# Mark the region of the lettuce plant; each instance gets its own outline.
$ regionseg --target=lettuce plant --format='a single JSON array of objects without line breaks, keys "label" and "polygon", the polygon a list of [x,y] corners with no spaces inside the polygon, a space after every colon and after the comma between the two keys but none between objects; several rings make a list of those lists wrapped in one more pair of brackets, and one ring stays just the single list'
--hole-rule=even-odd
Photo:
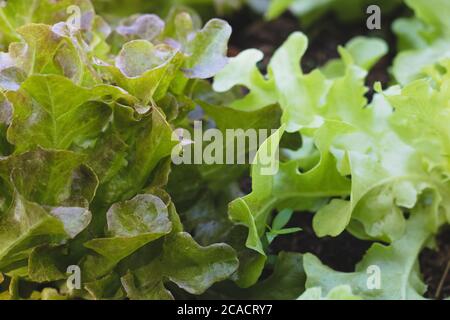
[{"label": "lettuce plant", "polygon": [[[385,88],[377,82],[373,99],[367,99],[366,75],[390,48],[382,38],[357,37],[337,49],[340,57],[305,74],[300,63],[308,47],[308,37],[300,31],[292,33],[271,58],[266,73],[258,67],[265,54],[256,49],[245,50],[232,59],[226,56],[232,29],[226,21],[214,18],[204,23],[194,10],[173,4],[209,6],[212,1],[168,1],[158,17],[153,6],[161,2],[132,1],[128,6],[130,17],[118,17],[122,4],[97,0],[36,0],[31,8],[26,0],[10,0],[0,11],[0,145],[0,299],[171,299],[175,298],[300,299],[422,299],[426,290],[418,262],[421,249],[432,244],[439,229],[450,222],[450,150],[449,113],[450,61],[447,56],[448,30],[444,0],[404,1],[415,11],[415,17],[399,19],[393,27],[398,36],[400,52],[394,63],[392,85]],[[267,156],[270,168],[279,168],[270,175],[263,174],[262,164],[221,164],[173,165],[170,155],[180,151],[176,128],[193,131],[193,120],[223,132],[229,129],[272,130],[273,134],[260,144],[256,157]],[[303,212],[314,213],[313,228],[317,237],[337,237],[345,231],[372,244],[353,272],[335,271],[311,253],[273,252],[273,239],[303,230],[288,225],[292,217]],[[273,1],[270,13],[277,13],[298,2],[307,14],[331,9],[354,18],[339,1],[319,1]],[[248,171],[251,176],[251,191],[241,187]],[[369,284],[368,274],[372,269],[379,273],[379,279]],[[249,147],[238,152],[249,153]]]},{"label": "lettuce plant", "polygon": [[[296,152],[287,149],[278,174],[269,177],[261,176],[257,167],[253,167],[253,191],[248,195],[230,203],[229,217],[249,228],[246,246],[259,254],[262,259],[266,259],[267,252],[262,239],[273,209],[290,209],[316,212],[313,223],[315,232],[319,237],[336,236],[346,230],[359,238],[376,242],[357,266],[355,273],[341,273],[332,271],[311,254],[303,256],[306,279],[306,289],[311,291],[306,296],[318,294],[352,293],[359,297],[370,299],[416,299],[423,296],[426,289],[419,274],[418,257],[421,250],[441,226],[449,222],[449,177],[446,146],[449,134],[446,128],[448,109],[447,86],[449,82],[448,61],[440,63],[443,70],[439,75],[433,73],[433,83],[425,78],[410,82],[405,87],[395,86],[383,90],[380,84],[376,85],[377,93],[370,104],[365,97],[366,89],[364,82],[367,71],[386,51],[386,45],[381,40],[358,38],[339,49],[342,59],[333,61],[327,65],[308,74],[302,72],[299,61],[307,46],[307,39],[302,33],[294,33],[273,56],[266,76],[261,75],[255,65],[262,58],[262,53],[254,50],[245,51],[235,58],[215,77],[214,88],[219,91],[225,91],[236,85],[244,85],[250,92],[242,99],[232,101],[230,107],[240,110],[245,108],[258,109],[268,103],[277,103],[282,110],[282,130],[288,133],[300,133],[303,139],[303,147]],[[366,285],[368,267],[374,265],[381,268],[381,287],[373,290]],[[257,278],[262,270],[258,264],[244,265],[242,272]],[[259,152],[266,152],[263,145]]]},{"label": "lettuce plant", "polygon": [[[165,190],[170,169],[170,155],[173,147],[171,123],[194,106],[187,94],[193,82],[212,76],[226,64],[225,54],[231,30],[226,22],[215,19],[202,26],[197,17],[181,11],[173,11],[165,21],[154,15],[135,17],[114,27],[108,25],[95,11],[89,1],[40,1],[29,11],[28,1],[9,1],[1,11],[2,45],[10,50],[1,53],[1,159],[0,270],[8,279],[10,290],[2,295],[13,298],[28,298],[12,288],[24,281],[39,284],[51,284],[46,292],[33,292],[32,297],[101,298],[173,298],[172,293],[164,286],[170,281],[191,294],[201,294],[214,283],[229,277],[238,266],[235,250],[225,244],[200,245],[184,230],[170,196]],[[80,288],[68,288],[66,268],[70,265],[80,266],[84,286]],[[74,24],[66,10],[69,5],[77,5],[81,11]]]}]

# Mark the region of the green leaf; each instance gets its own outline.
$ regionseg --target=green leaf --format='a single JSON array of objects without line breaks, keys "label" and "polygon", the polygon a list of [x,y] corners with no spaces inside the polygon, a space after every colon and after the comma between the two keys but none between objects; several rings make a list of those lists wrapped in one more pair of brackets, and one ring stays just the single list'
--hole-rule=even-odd
[{"label": "green leaf", "polygon": [[[345,49],[352,58],[353,59],[352,63],[353,63],[365,70],[369,71],[382,57],[388,53],[388,47],[387,43],[383,40],[379,38],[371,38],[359,36],[352,39],[345,45]],[[328,62],[323,71],[326,75],[329,71],[326,69],[334,68],[345,74],[345,69],[346,67],[345,62],[339,59],[335,59]]]},{"label": "green leaf", "polygon": [[91,220],[91,213],[88,207],[97,187],[97,179],[91,170],[81,165],[84,157],[67,151],[50,151],[40,149],[24,154],[3,159],[1,166],[1,175],[7,187],[5,193],[10,194],[11,202],[9,209],[1,214],[0,235],[3,245],[0,264],[5,265],[27,258],[33,248],[43,245],[61,244],[65,240],[74,238],[88,226]]},{"label": "green leaf", "polygon": [[294,1],[295,0],[275,0],[271,1],[268,9],[266,13],[266,17],[268,20],[272,20],[278,17],[283,13],[291,6]]},{"label": "green leaf", "polygon": [[351,215],[350,202],[338,199],[333,199],[329,205],[324,207],[318,211],[314,218],[313,223],[314,229],[316,233],[319,237],[323,237],[327,235],[333,236],[337,236],[344,230],[345,230],[350,221]]},{"label": "green leaf", "polygon": [[128,40],[136,40],[140,39],[143,40],[152,41],[164,31],[165,26],[165,22],[155,14],[144,14],[142,15],[134,15],[127,19],[123,20],[120,24],[116,29],[117,33],[124,37]]},{"label": "green leaf", "polygon": [[395,58],[394,65],[392,71],[396,79],[400,84],[405,85],[421,78],[427,77],[427,71],[434,66],[438,65],[450,57],[449,53],[450,43],[446,40],[438,40],[427,47],[415,50],[410,50],[402,52]]},{"label": "green leaf", "polygon": [[[368,251],[361,262],[357,265],[354,273],[337,272],[323,265],[315,256],[307,253],[304,257],[304,266],[307,276],[306,288],[320,287],[324,295],[331,293],[334,288],[343,285],[349,285],[354,295],[367,299],[421,299],[427,288],[420,279],[418,264],[418,255],[432,233],[423,227],[426,217],[422,214],[417,214],[409,220],[406,234],[400,239],[387,246],[376,243]],[[375,286],[374,278],[380,276],[380,287]]]},{"label": "green leaf", "polygon": [[250,91],[244,98],[233,102],[230,106],[235,109],[252,111],[276,103],[277,99],[274,85],[272,81],[265,79],[257,67],[256,64],[263,59],[263,53],[255,49],[251,49],[241,52],[236,58],[230,58],[227,66],[215,76],[213,89],[218,92],[224,92],[229,90],[235,86],[240,85],[244,86]]},{"label": "green leaf", "polygon": [[406,0],[406,4],[414,10],[416,16],[430,26],[432,26],[438,32],[446,36],[450,36],[450,24],[448,20],[448,16],[450,13],[450,7],[449,3],[444,0],[432,0],[428,1],[422,0]]},{"label": "green leaf", "polygon": [[[145,279],[143,284],[137,285],[136,282],[135,277],[132,273],[128,273],[128,274],[121,278],[122,284],[125,289],[129,298],[135,300],[173,300],[174,298],[171,292],[166,289],[161,279],[155,277],[154,279],[149,278]],[[146,269],[154,274],[160,274],[161,270],[157,269],[156,265],[155,268],[150,268]]]},{"label": "green leaf", "polygon": [[28,200],[44,205],[52,207],[54,214],[60,216],[63,221],[66,216],[74,215],[78,216],[79,212],[74,208],[70,207],[80,205],[86,206],[93,199],[98,183],[94,173],[88,168],[83,165],[84,156],[68,151],[57,151],[51,150],[38,149],[19,155],[15,155],[5,158],[0,161],[0,175],[10,186],[11,191],[16,190],[24,197]]},{"label": "green leaf", "polygon": [[[109,167],[110,173],[107,177],[102,176],[102,182],[97,193],[96,201],[107,206],[119,201],[122,201],[130,198],[141,192],[148,184],[151,177],[152,173],[159,163],[171,154],[173,147],[176,146],[176,142],[172,140],[172,130],[159,109],[153,108],[151,112],[139,118],[135,118],[128,113],[134,110],[125,108],[118,111],[116,115],[116,132],[113,131],[105,137],[105,140],[100,140],[95,147],[102,151],[102,157],[91,159],[90,163],[95,168],[103,167],[104,169]],[[118,140],[116,133],[120,134],[119,130],[124,130],[124,136]],[[117,147],[116,151],[112,154],[111,146]],[[110,155],[106,164],[104,157]]]},{"label": "green leaf", "polygon": [[[199,246],[192,238],[189,234],[181,232],[168,236],[164,242],[162,256],[151,263],[141,268],[136,270],[122,278],[122,282],[128,295],[136,299],[171,299],[172,295],[164,287],[164,278],[176,284],[181,288],[192,294],[201,294],[212,285],[217,282],[227,279],[232,273],[236,271],[238,264],[234,250],[226,244],[217,244],[206,247]],[[135,285],[139,283],[138,287]]]},{"label": "green leaf", "polygon": [[228,41],[231,35],[231,27],[226,21],[218,19],[211,19],[195,36],[187,45],[185,50],[188,57],[183,67],[184,72],[188,78],[194,78],[205,79],[210,78],[217,74],[227,64],[228,60],[226,57]]},{"label": "green leaf", "polygon": [[171,232],[172,228],[172,224],[170,220],[167,207],[162,200],[153,195],[147,194],[138,195],[131,200],[115,204],[108,210],[107,215],[108,234],[112,237],[95,239],[86,242],[84,246],[94,251],[103,258],[98,258],[94,257],[87,262],[87,266],[94,261],[99,261],[103,262],[105,268],[112,267],[122,260],[150,242],[154,241]]},{"label": "green leaf", "polygon": [[272,229],[276,230],[280,230],[284,228],[289,222],[291,219],[293,214],[293,210],[288,209],[284,209],[276,215],[272,223]]},{"label": "green leaf", "polygon": [[291,253],[281,252],[277,258],[273,272],[268,278],[245,290],[243,297],[258,300],[287,300],[296,298],[299,293],[303,292],[306,279],[303,267],[302,255],[295,253]]},{"label": "green leaf", "polygon": [[394,61],[393,72],[396,79],[400,84],[405,85],[413,81],[421,78],[428,77],[427,71],[432,69],[444,60],[448,58],[449,38],[450,36],[448,19],[446,18],[450,10],[448,2],[442,0],[422,1],[412,1],[408,0],[406,3],[415,13],[415,17],[407,20],[403,19],[396,21],[394,26],[394,30],[399,37],[400,44],[408,50],[401,51]]},{"label": "green leaf", "polygon": [[[365,68],[369,69],[380,58],[387,52],[385,41],[377,39],[357,38],[349,43],[346,48],[340,48],[341,60],[334,60],[321,71],[317,70],[305,75],[301,69],[299,61],[307,49],[308,41],[305,35],[295,31],[275,53],[270,62],[267,76],[263,76],[255,65],[259,61],[263,58],[262,53],[256,50],[246,50],[236,57],[231,59],[229,64],[220,73],[216,75],[213,88],[219,92],[224,92],[239,84],[244,86],[250,91],[244,98],[233,101],[230,105],[234,109],[256,110],[268,105],[278,102],[283,112],[282,123],[286,124],[287,132],[296,132],[302,129],[318,128],[323,124],[325,119],[336,119],[336,109],[347,109],[351,107],[362,109],[366,102],[364,95],[366,91],[363,79],[366,74]],[[342,93],[349,92],[352,86],[352,100]],[[342,106],[332,106],[338,103]],[[361,114],[360,110],[354,114]]]},{"label": "green leaf", "polygon": [[[296,160],[281,164],[276,158],[276,139],[280,136],[279,132],[268,139],[261,147],[257,154],[271,156],[271,161],[265,161],[266,166],[273,169],[279,166],[278,172],[273,175],[263,175],[264,167],[255,163],[252,168],[252,179],[253,189],[251,194],[243,198],[237,199],[230,204],[230,217],[235,221],[245,225],[250,229],[247,241],[247,247],[256,251],[260,254],[265,255],[260,238],[264,234],[269,215],[273,209],[285,206],[299,210],[312,210],[326,198],[332,196],[346,195],[350,189],[350,181],[338,173],[336,166],[336,161],[328,151],[333,138],[324,127],[317,132],[316,143],[321,153],[321,158],[318,164],[310,171],[303,173],[298,172],[299,164]],[[334,124],[333,129],[338,130],[339,126]],[[347,126],[342,126],[341,130],[345,131]]]},{"label": "green leaf", "polygon": [[246,244],[247,247],[256,251],[262,255],[265,255],[260,239],[260,237],[266,226],[266,221],[271,208],[264,203],[267,198],[272,199],[273,195],[273,177],[272,175],[277,168],[278,161],[277,157],[278,145],[284,130],[281,128],[264,142],[261,146],[256,156],[252,168],[253,192],[249,195],[243,198],[237,199],[230,204],[229,211],[230,218],[234,221],[245,225],[249,228],[249,232]]},{"label": "green leaf", "polygon": [[210,78],[217,74],[226,64],[228,60],[226,56],[228,45],[232,30],[230,25],[225,20],[217,19],[212,19],[207,22],[202,29],[200,20],[196,13],[182,7],[174,7],[169,14],[166,20],[166,27],[159,41],[169,43],[178,48],[187,56],[182,69],[186,77],[190,79],[205,79]]},{"label": "green leaf", "polygon": [[90,139],[95,138],[107,123],[111,115],[111,109],[104,100],[110,96],[126,96],[120,89],[110,86],[103,85],[90,89],[79,87],[66,78],[55,75],[33,75],[23,83],[20,90],[16,92],[8,92],[7,96],[14,108],[14,114],[11,126],[8,131],[8,140],[16,146],[16,152],[22,152],[37,146],[46,148],[67,149],[76,144],[81,145]]},{"label": "green leaf", "polygon": [[122,88],[134,96],[141,100],[145,106],[152,101],[156,101],[164,97],[171,83],[174,79],[184,59],[181,53],[168,45],[162,44],[156,46],[146,40],[135,40],[125,44],[116,59],[114,65],[110,65],[105,62],[97,61],[97,67],[107,75]]},{"label": "green leaf", "polygon": [[55,281],[65,279],[67,276],[65,271],[69,265],[65,259],[62,247],[54,247],[42,246],[33,249],[30,255],[28,263],[28,274],[31,280],[35,282],[41,283]]},{"label": "green leaf", "polygon": [[272,233],[278,236],[279,235],[285,235],[295,233],[302,230],[301,228],[285,228],[287,229],[276,230],[272,230],[271,234]]},{"label": "green leaf", "polygon": [[60,294],[56,289],[52,288],[44,288],[41,293],[41,300],[67,300],[67,297],[63,295]]},{"label": "green leaf", "polygon": [[422,49],[428,47],[428,42],[426,30],[426,25],[416,17],[410,18],[400,18],[394,21],[392,28],[397,37],[398,45],[398,50],[401,51],[412,49]]},{"label": "green leaf", "polygon": [[171,237],[170,236],[164,244],[164,254],[162,260],[166,269],[165,276],[180,287],[189,292],[194,294],[198,294],[202,293],[214,283],[226,279],[237,269],[238,263],[235,252],[230,246],[223,244],[217,244],[206,247],[202,247],[195,243],[195,242],[188,233],[179,233]]},{"label": "green leaf", "polygon": [[280,212],[280,213],[276,215],[272,223],[272,227],[271,227],[269,232],[267,232],[266,237],[269,244],[271,244],[275,239],[277,237],[281,235],[286,235],[290,234],[295,233],[302,230],[301,228],[283,228],[287,225],[291,218],[293,213],[293,210],[289,209],[285,209]]},{"label": "green leaf", "polygon": [[63,223],[58,219],[50,214],[43,208],[37,204],[27,201],[16,192],[10,210],[0,216],[0,268],[4,268],[10,264],[19,261],[28,257],[32,249],[38,246],[48,244],[60,244],[65,240],[69,238],[64,229]]},{"label": "green leaf", "polygon": [[117,273],[114,272],[100,279],[93,281],[89,282],[84,285],[85,289],[89,294],[86,298],[90,299],[94,298],[96,300],[116,300],[125,299],[125,294],[123,289],[121,285],[121,279]]},{"label": "green leaf", "polygon": [[249,288],[240,288],[230,281],[217,284],[204,295],[207,299],[230,299],[230,298],[246,300],[287,300],[296,299],[301,293],[305,291],[305,286],[306,276],[303,267],[302,255],[297,253],[280,252],[274,259],[276,259],[273,269],[268,277]]},{"label": "green leaf", "polygon": [[[84,41],[81,31],[73,32],[66,23],[61,23],[54,26],[42,24],[29,24],[19,28],[18,32],[23,39],[23,42],[12,43],[9,47],[9,52],[0,54],[0,63],[1,85],[4,89],[16,91],[27,76],[35,74],[51,74],[62,75],[72,80],[77,84],[82,85],[91,85],[100,83],[101,79],[92,66],[91,60],[92,56],[91,50],[86,50],[87,46],[92,46],[92,52],[98,44],[94,40],[97,35],[93,30],[89,37],[93,41],[88,43]],[[97,40],[100,42],[105,40]]]},{"label": "green leaf", "polygon": [[[287,132],[297,132],[300,128],[298,120],[303,119],[315,121],[308,108],[311,104],[311,99],[305,83],[303,79],[303,74],[299,62],[306,50],[308,45],[308,40],[306,36],[299,31],[290,35],[283,45],[276,51],[269,65],[269,74],[273,75],[278,94],[278,100],[284,113],[283,112],[282,122],[287,124]],[[315,84],[320,87],[320,81]],[[299,101],[299,97],[306,100]]]}]

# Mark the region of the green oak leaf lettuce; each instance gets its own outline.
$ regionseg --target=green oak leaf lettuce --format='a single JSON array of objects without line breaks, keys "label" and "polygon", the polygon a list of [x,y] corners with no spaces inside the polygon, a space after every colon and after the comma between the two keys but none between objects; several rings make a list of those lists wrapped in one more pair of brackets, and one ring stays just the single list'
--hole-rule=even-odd
[{"label": "green oak leaf lettuce", "polygon": [[400,84],[405,85],[414,80],[421,78],[428,77],[427,72],[432,70],[444,60],[449,58],[448,54],[450,42],[450,30],[447,17],[450,11],[450,6],[448,2],[444,0],[422,1],[408,0],[404,2],[414,11],[415,16],[411,18],[401,18],[396,21],[393,26],[393,30],[397,35],[399,44],[401,50],[395,59],[392,70],[394,77]]},{"label": "green oak leaf lettuce", "polygon": [[[248,227],[249,231],[246,246],[264,257],[267,253],[262,241],[272,210],[295,209],[315,212],[313,227],[319,237],[340,235],[345,229],[361,239],[380,240],[390,243],[402,238],[409,231],[405,214],[424,216],[422,229],[434,234],[448,218],[447,194],[448,190],[446,148],[448,133],[444,125],[447,112],[446,86],[448,80],[446,76],[436,77],[442,89],[435,94],[429,82],[413,82],[398,94],[398,88],[394,87],[375,95],[371,103],[366,102],[364,78],[376,59],[386,53],[386,46],[380,41],[360,38],[339,49],[341,59],[333,61],[322,69],[304,75],[297,62],[306,49],[307,41],[302,34],[294,33],[274,55],[270,63],[267,76],[263,76],[254,65],[262,57],[258,51],[249,50],[232,59],[227,67],[215,77],[214,90],[224,92],[237,85],[244,85],[250,90],[248,95],[230,103],[230,108],[256,110],[268,103],[278,103],[283,111],[282,121],[288,132],[299,132],[302,136],[304,144],[297,152],[284,151],[284,162],[275,161],[280,168],[277,174],[267,177],[260,174],[260,165],[254,164],[252,168],[252,194],[231,202],[229,212],[232,219]],[[260,275],[257,268],[243,265],[240,271],[252,275],[243,285],[252,285]],[[415,134],[416,123],[420,117],[419,123],[423,123],[424,143],[419,143],[422,137]],[[263,144],[258,152],[267,153]],[[441,109],[426,111],[427,106]]]},{"label": "green oak leaf lettuce", "polygon": [[[345,285],[350,287],[354,295],[367,299],[385,299],[389,300],[422,299],[426,287],[420,277],[418,266],[418,256],[421,250],[425,245],[431,233],[423,227],[424,215],[417,215],[409,220],[407,230],[403,237],[386,246],[378,243],[374,244],[368,251],[361,262],[357,265],[354,273],[336,272],[321,263],[315,256],[308,254],[304,256],[304,266],[307,277],[306,287],[310,290],[310,288],[320,288],[323,294],[332,295],[336,287]],[[370,268],[375,266],[379,270],[380,282],[380,287],[371,287],[370,282]]]}]

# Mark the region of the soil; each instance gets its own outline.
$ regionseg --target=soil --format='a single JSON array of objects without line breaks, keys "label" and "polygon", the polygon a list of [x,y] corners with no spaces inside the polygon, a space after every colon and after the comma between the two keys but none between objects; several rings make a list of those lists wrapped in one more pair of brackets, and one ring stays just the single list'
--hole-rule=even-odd
[{"label": "soil", "polygon": [[[292,32],[302,30],[308,35],[310,41],[308,49],[301,61],[303,72],[308,73],[316,68],[324,65],[331,59],[340,58],[337,49],[339,45],[344,45],[354,37],[363,35],[384,38],[389,44],[390,52],[373,67],[368,76],[366,85],[369,89],[367,97],[371,99],[373,92],[373,86],[376,81],[380,81],[384,87],[389,83],[390,77],[388,70],[395,56],[396,50],[396,43],[394,34],[387,27],[379,31],[370,31],[364,25],[356,24],[342,26],[333,16],[328,16],[323,19],[325,21],[306,30],[302,29],[299,19],[288,13],[273,21],[263,21],[257,16],[245,10],[229,21],[235,31],[230,42],[229,56],[235,56],[245,49],[256,48],[262,51],[265,57],[260,66],[264,72],[275,50],[288,38]],[[386,25],[390,25],[395,16],[386,19]]]},{"label": "soil", "polygon": [[362,259],[365,253],[373,242],[362,241],[345,232],[339,236],[335,238],[330,237],[320,238],[316,236],[312,227],[313,214],[309,213],[296,213],[289,223],[289,227],[300,227],[303,231],[293,234],[279,237],[275,239],[271,246],[273,253],[277,253],[281,251],[287,251],[305,253],[312,253],[318,257],[322,262],[335,270],[343,272],[353,272],[357,263]]},{"label": "soil", "polygon": [[425,282],[429,285],[426,297],[440,299],[450,297],[450,227],[446,226],[437,237],[437,250],[424,249],[420,257],[420,263]]},{"label": "soil", "polygon": [[[361,35],[382,37],[386,40],[391,51],[378,62],[368,75],[366,84],[369,89],[367,96],[369,102],[373,95],[373,84],[378,81],[384,86],[388,85],[391,79],[388,71],[396,54],[396,42],[389,26],[396,18],[406,13],[400,9],[389,17],[385,17],[383,29],[379,31],[370,31],[360,24],[342,25],[332,16],[326,17],[305,31],[302,27],[298,19],[290,14],[285,14],[274,21],[269,22],[263,21],[248,10],[244,10],[229,20],[234,29],[229,52],[229,56],[235,56],[243,50],[250,48],[259,48],[265,55],[265,59],[260,65],[261,70],[265,71],[271,57],[275,51],[286,39],[294,31],[302,30],[308,35],[310,41],[309,48],[302,60],[301,64],[305,73],[325,64],[329,60],[338,57],[337,46],[343,45],[355,36]],[[318,238],[312,228],[312,213],[297,213],[290,223],[289,227],[301,227],[304,231],[294,234],[280,237],[275,240],[271,247],[274,254],[280,251],[307,252],[315,254],[325,264],[336,270],[344,272],[352,272],[372,243],[359,240],[346,232],[335,238]],[[450,227],[442,230],[437,237],[437,250],[424,249],[420,256],[420,265],[424,280],[429,287],[425,297],[440,299],[450,296]],[[251,192],[251,179],[247,177],[241,181],[241,189],[247,193]]]}]

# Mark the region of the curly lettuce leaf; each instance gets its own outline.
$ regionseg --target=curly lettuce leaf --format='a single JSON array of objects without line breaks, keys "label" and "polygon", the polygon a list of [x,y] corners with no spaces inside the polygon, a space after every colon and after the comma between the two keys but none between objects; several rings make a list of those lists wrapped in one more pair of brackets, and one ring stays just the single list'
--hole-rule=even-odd
[{"label": "curly lettuce leaf", "polygon": [[103,85],[91,89],[80,87],[65,77],[54,75],[33,75],[26,80],[17,92],[8,92],[7,97],[14,107],[14,113],[11,126],[8,130],[8,141],[16,146],[16,152],[21,152],[39,146],[46,148],[67,149],[75,144],[82,145],[87,141],[99,135],[111,116],[111,109],[105,99],[109,96],[126,95],[119,88]]},{"label": "curly lettuce leaf", "polygon": [[[385,300],[396,299],[400,300],[411,299],[423,299],[426,287],[420,278],[418,263],[418,255],[431,235],[430,231],[423,227],[426,216],[418,214],[410,219],[404,236],[390,245],[374,244],[368,251],[361,262],[357,265],[355,273],[344,273],[335,271],[322,264],[319,259],[309,253],[304,256],[304,266],[307,277],[306,288],[319,288],[324,293],[331,296],[337,286],[349,286],[354,295],[367,299],[378,299]],[[372,274],[368,271],[375,266],[380,271],[372,276],[380,276],[380,286],[372,287],[369,281]]]},{"label": "curly lettuce leaf", "polygon": [[395,78],[401,85],[405,85],[417,79],[428,77],[427,71],[437,66],[443,61],[449,58],[448,54],[450,42],[450,28],[447,17],[450,11],[450,7],[448,2],[443,0],[423,1],[411,1],[409,0],[405,2],[410,8],[414,10],[415,17],[408,19],[400,19],[396,21],[393,28],[399,38],[399,42],[403,49],[395,59],[392,71]]}]

